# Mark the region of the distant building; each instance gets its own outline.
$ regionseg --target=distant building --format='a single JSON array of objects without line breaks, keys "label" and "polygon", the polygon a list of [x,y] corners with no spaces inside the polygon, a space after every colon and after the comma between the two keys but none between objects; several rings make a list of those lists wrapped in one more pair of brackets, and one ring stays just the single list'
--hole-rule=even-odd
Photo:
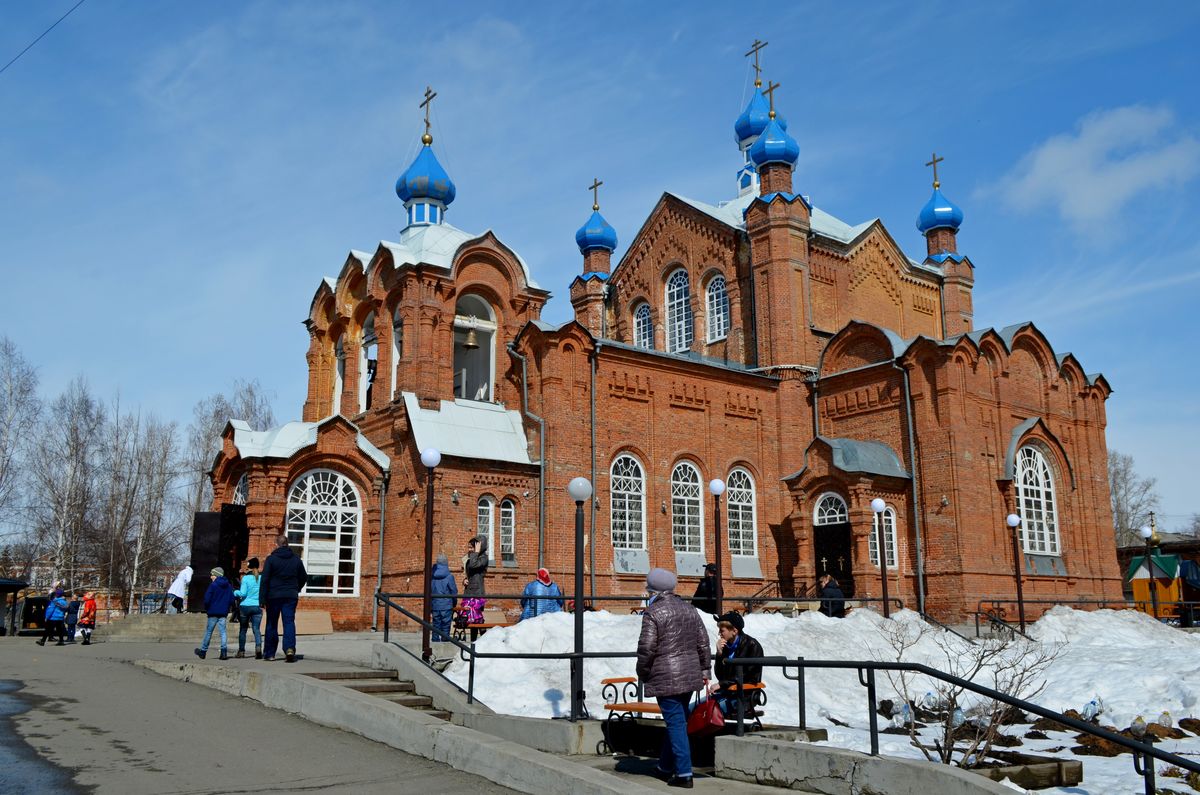
[{"label": "distant building", "polygon": [[302,607],[330,610],[338,627],[362,627],[371,621],[372,592],[421,589],[426,475],[419,452],[433,446],[444,456],[435,472],[435,548],[456,563],[469,536],[482,531],[492,542],[488,590],[513,592],[545,564],[568,591],[572,588],[574,507],[565,486],[579,474],[595,483],[595,497],[588,523],[588,587],[598,593],[638,594],[651,565],[677,570],[687,590],[714,556],[712,479],[728,484],[720,500],[726,593],[803,595],[822,572],[833,572],[854,597],[880,596],[881,574],[871,501],[881,497],[890,594],[944,619],[969,617],[981,597],[1011,598],[1016,591],[1009,512],[1019,513],[1026,598],[1121,598],[1106,474],[1105,403],[1111,388],[1027,321],[996,329],[973,328],[974,263],[956,247],[962,212],[935,187],[917,222],[926,250],[912,259],[878,219],[850,225],[819,209],[796,182],[798,143],[758,86],[735,128],[741,162],[732,199],[716,205],[664,192],[615,267],[616,233],[595,207],[576,235],[583,267],[569,287],[575,318],[557,327],[539,319],[548,295],[522,258],[491,231],[468,234],[445,221],[457,191],[424,135],[421,152],[395,185],[408,217],[397,241],[350,253],[337,275],[320,281],[309,310],[308,388],[301,421],[264,431],[231,421],[212,472],[215,502],[245,502],[253,555],[268,554],[272,536],[285,529],[312,575]]}]

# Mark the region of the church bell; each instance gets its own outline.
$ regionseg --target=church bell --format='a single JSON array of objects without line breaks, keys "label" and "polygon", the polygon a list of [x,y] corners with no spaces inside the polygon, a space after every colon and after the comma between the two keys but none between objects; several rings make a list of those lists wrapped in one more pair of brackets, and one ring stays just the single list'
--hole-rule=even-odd
[{"label": "church bell", "polygon": [[477,333],[475,328],[470,328],[463,343],[463,348],[470,350],[474,350],[479,348],[479,344],[477,338]]}]

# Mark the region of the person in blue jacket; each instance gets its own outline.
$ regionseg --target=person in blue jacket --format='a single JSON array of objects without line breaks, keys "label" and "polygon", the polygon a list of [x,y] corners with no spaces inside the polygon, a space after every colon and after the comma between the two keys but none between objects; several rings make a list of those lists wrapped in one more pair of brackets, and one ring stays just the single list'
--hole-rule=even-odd
[{"label": "person in blue jacket", "polygon": [[255,648],[255,659],[262,659],[262,645],[260,625],[262,616],[262,610],[259,596],[260,588],[259,559],[254,557],[247,562],[247,572],[242,578],[239,588],[234,592],[234,597],[240,601],[239,608],[240,622],[238,648],[235,658],[245,658],[247,624],[252,628]]},{"label": "person in blue jacket", "polygon": [[[560,611],[563,605],[563,595],[558,585],[552,581],[549,571],[544,568],[539,568],[536,573],[536,578],[525,587],[521,601],[522,612],[520,617],[522,621],[535,616]],[[558,597],[556,598],[527,598],[529,597]]]},{"label": "person in blue jacket", "polygon": [[44,646],[47,640],[54,636],[59,637],[56,645],[61,646],[65,645],[65,620],[68,609],[68,603],[61,588],[56,588],[47,605],[45,613],[45,624],[43,637],[36,642],[39,646]]},{"label": "person in blue jacket", "polygon": [[233,601],[233,588],[220,566],[210,570],[211,583],[204,596],[204,604],[207,616],[207,625],[201,646],[193,651],[197,656],[204,660],[208,649],[214,627],[219,629],[221,646],[219,659],[227,661],[227,631],[226,618]]},{"label": "person in blue jacket", "polygon": [[431,576],[431,604],[432,620],[435,630],[432,639],[437,642],[444,642],[450,639],[452,612],[456,605],[458,592],[456,581],[449,569],[446,555],[438,554]]}]

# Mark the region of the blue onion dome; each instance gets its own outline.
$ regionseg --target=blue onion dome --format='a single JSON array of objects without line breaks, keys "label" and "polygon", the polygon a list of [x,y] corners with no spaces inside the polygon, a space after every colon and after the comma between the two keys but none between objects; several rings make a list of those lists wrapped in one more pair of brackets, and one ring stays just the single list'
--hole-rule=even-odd
[{"label": "blue onion dome", "polygon": [[586,223],[576,231],[576,242],[582,254],[593,249],[605,249],[611,252],[617,247],[617,236],[615,230],[596,209]]},{"label": "blue onion dome", "polygon": [[435,156],[430,146],[426,144],[409,167],[396,182],[395,190],[399,198],[406,203],[415,199],[427,199],[439,202],[443,205],[448,205],[455,199],[456,189],[454,184]]},{"label": "blue onion dome", "polygon": [[947,228],[957,231],[963,220],[963,211],[943,195],[939,188],[935,187],[931,196],[920,212],[916,225],[919,231],[924,234],[939,228]]},{"label": "blue onion dome", "polygon": [[784,163],[790,166],[795,164],[799,154],[799,146],[795,139],[791,137],[780,123],[779,118],[769,119],[767,126],[749,150],[750,157],[757,167],[761,167],[770,163]]},{"label": "blue onion dome", "polygon": [[[761,135],[770,120],[770,107],[768,101],[757,85],[749,102],[745,109],[735,122],[735,134],[739,144],[743,144],[750,139]],[[777,113],[776,120],[785,131],[787,128],[787,121]]]}]

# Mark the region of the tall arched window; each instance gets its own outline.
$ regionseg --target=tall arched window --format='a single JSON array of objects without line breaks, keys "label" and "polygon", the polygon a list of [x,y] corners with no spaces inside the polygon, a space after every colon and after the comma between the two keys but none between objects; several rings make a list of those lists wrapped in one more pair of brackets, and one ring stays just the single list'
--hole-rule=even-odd
[{"label": "tall arched window", "polygon": [[633,344],[637,347],[653,350],[654,346],[651,310],[649,304],[643,302],[638,305],[634,311],[633,319],[634,323],[634,337]]},{"label": "tall arched window", "polygon": [[477,503],[477,534],[482,535],[488,540],[488,546],[489,560],[495,560],[495,500],[489,496],[482,496]]},{"label": "tall arched window", "polygon": [[401,362],[404,351],[404,320],[398,307],[393,315],[392,326],[392,364],[391,385],[389,393],[391,400],[395,399],[398,387]]},{"label": "tall arched window", "polygon": [[461,297],[456,304],[454,324],[454,393],[456,398],[479,401],[491,401],[495,367],[495,349],[494,342],[497,328],[496,317],[490,305],[479,296],[467,294]]},{"label": "tall arched window", "polygon": [[505,498],[500,505],[500,552],[502,561],[515,561],[515,504],[513,500]]},{"label": "tall arched window", "polygon": [[671,504],[672,540],[675,551],[682,553],[703,553],[703,541],[701,507],[701,479],[698,469],[689,462],[682,462],[675,467],[671,477]]},{"label": "tall arched window", "polygon": [[248,475],[243,473],[236,484],[232,498],[230,502],[236,505],[246,505],[248,498]]},{"label": "tall arched window", "polygon": [[887,565],[890,568],[897,568],[896,545],[896,515],[894,509],[889,506],[881,513],[875,515],[872,531],[869,535],[869,559],[872,565],[879,566],[878,537],[878,522],[882,521],[883,526]]},{"label": "tall arched window", "polygon": [[378,342],[375,327],[376,315],[372,310],[364,320],[362,330],[362,340],[359,351],[358,398],[358,412],[364,412],[372,407],[378,357]]},{"label": "tall arched window", "polygon": [[610,473],[610,508],[612,544],[615,549],[635,549],[640,550],[645,548],[645,483],[642,465],[630,455],[620,455],[613,462]]},{"label": "tall arched window", "polygon": [[725,280],[723,276],[717,275],[710,280],[706,291],[707,341],[711,343],[727,337],[730,325],[729,303]]},{"label": "tall arched window", "polygon": [[814,513],[814,525],[819,526],[848,523],[848,507],[844,501],[838,494],[826,493],[818,501]]},{"label": "tall arched window", "polygon": [[667,324],[666,343],[668,352],[685,352],[690,350],[693,340],[693,325],[689,279],[686,271],[682,268],[673,272],[667,280],[666,291],[666,303]]},{"label": "tall arched window", "polygon": [[353,595],[358,592],[359,546],[361,515],[361,505],[357,490],[345,476],[329,470],[313,470],[300,477],[291,487],[288,494],[286,532],[293,551],[301,557],[308,575],[306,594]]},{"label": "tall arched window", "polygon": [[344,388],[344,384],[346,365],[343,337],[339,336],[336,340],[334,346],[335,365],[332,404],[332,414],[341,414],[342,393]]},{"label": "tall arched window", "polygon": [[1055,489],[1053,473],[1046,458],[1040,450],[1032,446],[1026,446],[1019,449],[1016,464],[1016,484],[1018,512],[1021,518],[1020,532],[1024,551],[1033,554],[1059,555],[1060,549],[1055,500]]},{"label": "tall arched window", "polygon": [[742,469],[734,469],[728,476],[726,498],[728,518],[728,542],[731,555],[740,556],[756,556],[757,550],[755,511],[755,489],[753,480],[749,473]]}]

